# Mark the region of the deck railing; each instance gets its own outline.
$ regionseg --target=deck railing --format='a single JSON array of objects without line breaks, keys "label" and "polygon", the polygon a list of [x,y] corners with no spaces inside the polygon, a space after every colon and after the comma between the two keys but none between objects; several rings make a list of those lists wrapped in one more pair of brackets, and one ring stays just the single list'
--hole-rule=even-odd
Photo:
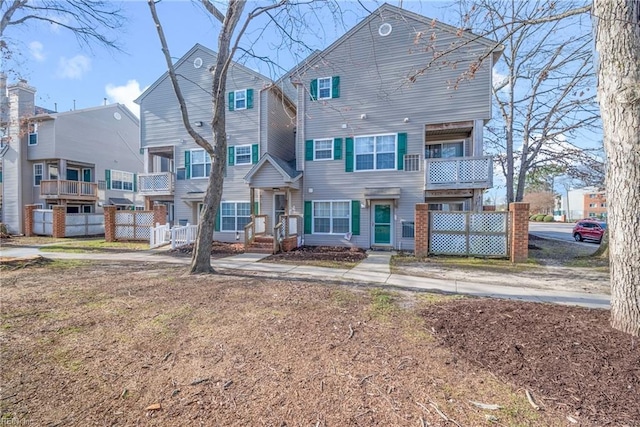
[{"label": "deck railing", "polygon": [[95,183],[79,181],[61,180],[42,180],[40,183],[40,195],[49,198],[79,198],[88,199],[97,198],[98,190],[97,184]]},{"label": "deck railing", "polygon": [[157,173],[151,173],[139,174],[137,178],[138,180],[138,190],[141,195],[169,195],[174,193],[175,175],[170,172],[159,172]]},{"label": "deck railing", "polygon": [[425,160],[425,190],[477,189],[484,189],[492,187],[493,175],[493,159],[490,155],[480,157],[433,158]]}]

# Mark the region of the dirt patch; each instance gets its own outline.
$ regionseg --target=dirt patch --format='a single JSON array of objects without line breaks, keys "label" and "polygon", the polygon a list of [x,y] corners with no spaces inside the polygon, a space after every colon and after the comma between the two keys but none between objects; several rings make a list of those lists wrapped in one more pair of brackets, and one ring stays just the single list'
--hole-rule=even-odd
[{"label": "dirt patch", "polygon": [[262,260],[265,262],[280,262],[300,264],[309,264],[318,261],[326,261],[338,263],[354,264],[358,263],[366,258],[366,253],[364,249],[353,247],[319,246],[300,246],[291,251],[274,254]]},{"label": "dirt patch", "polygon": [[53,262],[53,260],[40,256],[32,256],[30,257],[0,257],[0,271],[8,271],[20,269],[24,268],[37,267],[45,266]]},{"label": "dirt patch", "polygon": [[[214,241],[212,242],[211,251],[212,258],[218,258],[228,256],[236,255],[244,253],[244,243],[230,243]],[[193,252],[194,244],[190,244],[178,248],[167,251],[167,254],[178,256],[191,256]]]},{"label": "dirt patch", "polygon": [[593,423],[597,425],[640,426],[640,406],[637,401],[640,394],[640,346],[627,335],[609,328],[609,311],[509,301],[480,300],[458,301],[454,304],[435,304],[422,311],[421,315],[434,327],[435,335],[442,344],[452,349],[456,356],[494,373],[500,378],[532,392],[536,403],[544,408],[552,408],[565,411],[582,425]]}]

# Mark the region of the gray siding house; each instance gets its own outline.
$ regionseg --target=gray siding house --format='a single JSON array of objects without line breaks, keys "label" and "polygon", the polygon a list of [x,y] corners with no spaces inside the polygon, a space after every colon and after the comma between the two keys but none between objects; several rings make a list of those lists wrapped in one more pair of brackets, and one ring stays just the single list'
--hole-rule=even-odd
[{"label": "gray siding house", "polygon": [[[275,224],[273,219],[286,204],[282,197],[292,196],[286,185],[298,193],[300,185],[296,180],[294,139],[296,111],[294,104],[272,80],[236,62],[230,69],[227,82],[227,111],[226,115],[228,146],[228,154],[221,206],[216,223],[215,240],[231,242],[243,238],[244,228],[252,219],[252,215],[264,214],[267,229]],[[167,204],[170,224],[197,224],[208,181],[210,160],[206,152],[195,143],[185,130],[177,101],[168,74],[164,74],[135,101],[141,106],[141,148],[144,154],[145,172],[139,176],[139,189],[148,207],[157,203]],[[210,68],[215,62],[215,52],[201,45],[197,44],[174,64],[187,105],[190,119],[196,130],[211,141],[212,97],[210,91],[212,80]],[[299,194],[297,207],[301,207],[301,198]],[[244,180],[251,170],[251,178]]]},{"label": "gray siding house", "polygon": [[[492,65],[500,54],[500,47],[495,43],[402,9],[385,4],[326,49],[311,57],[289,76],[297,89],[297,107],[296,170],[303,171],[304,244],[413,249],[413,221],[415,203],[428,203],[436,210],[481,210],[482,192],[492,186],[492,159],[483,155],[483,126],[491,117]],[[453,44],[464,44],[461,48],[441,54]],[[474,65],[479,57],[489,57],[479,68]],[[461,78],[472,68],[476,68],[472,76]]]},{"label": "gray siding house", "polygon": [[6,224],[11,233],[18,234],[23,232],[23,219],[24,205],[33,204],[46,208],[56,205],[66,206],[67,213],[86,213],[101,212],[103,205],[114,204],[124,208],[133,208],[136,203],[136,174],[143,170],[142,157],[139,152],[139,121],[124,105],[116,104],[65,112],[49,112],[34,106],[36,89],[22,82],[7,87],[8,97],[4,103],[9,111],[3,122],[7,133],[4,138],[1,160],[2,172],[2,222]]}]

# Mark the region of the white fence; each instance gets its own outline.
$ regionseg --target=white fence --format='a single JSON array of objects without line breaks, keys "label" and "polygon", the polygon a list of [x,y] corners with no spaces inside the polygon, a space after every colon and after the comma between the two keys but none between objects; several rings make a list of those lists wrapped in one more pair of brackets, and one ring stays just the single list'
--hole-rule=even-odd
[{"label": "white fence", "polygon": [[170,243],[171,233],[171,228],[169,224],[160,225],[158,222],[155,227],[151,227],[150,232],[150,248],[156,248]]},{"label": "white fence", "polygon": [[449,212],[435,211],[429,213],[429,253],[448,255],[484,256],[508,256],[508,212]]},{"label": "white fence", "polygon": [[80,213],[78,214],[66,214],[65,219],[65,237],[89,236],[104,235],[104,214],[88,213],[86,214]]},{"label": "white fence", "polygon": [[173,249],[193,243],[196,239],[198,226],[196,225],[190,225],[188,224],[184,226],[176,226],[171,229],[171,249]]},{"label": "white fence", "polygon": [[115,217],[115,236],[116,240],[150,240],[151,231],[150,231],[153,226],[153,211],[117,211]]},{"label": "white fence", "polygon": [[33,211],[33,217],[32,232],[34,235],[38,235],[53,236],[53,210],[37,209]]}]

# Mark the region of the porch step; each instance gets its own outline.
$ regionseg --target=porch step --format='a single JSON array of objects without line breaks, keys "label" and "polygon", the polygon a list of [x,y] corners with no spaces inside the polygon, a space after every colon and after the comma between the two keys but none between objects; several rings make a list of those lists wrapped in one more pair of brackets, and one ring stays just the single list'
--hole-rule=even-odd
[{"label": "porch step", "polygon": [[252,244],[249,245],[245,250],[246,253],[256,253],[271,254],[273,251],[273,236],[256,236]]}]

